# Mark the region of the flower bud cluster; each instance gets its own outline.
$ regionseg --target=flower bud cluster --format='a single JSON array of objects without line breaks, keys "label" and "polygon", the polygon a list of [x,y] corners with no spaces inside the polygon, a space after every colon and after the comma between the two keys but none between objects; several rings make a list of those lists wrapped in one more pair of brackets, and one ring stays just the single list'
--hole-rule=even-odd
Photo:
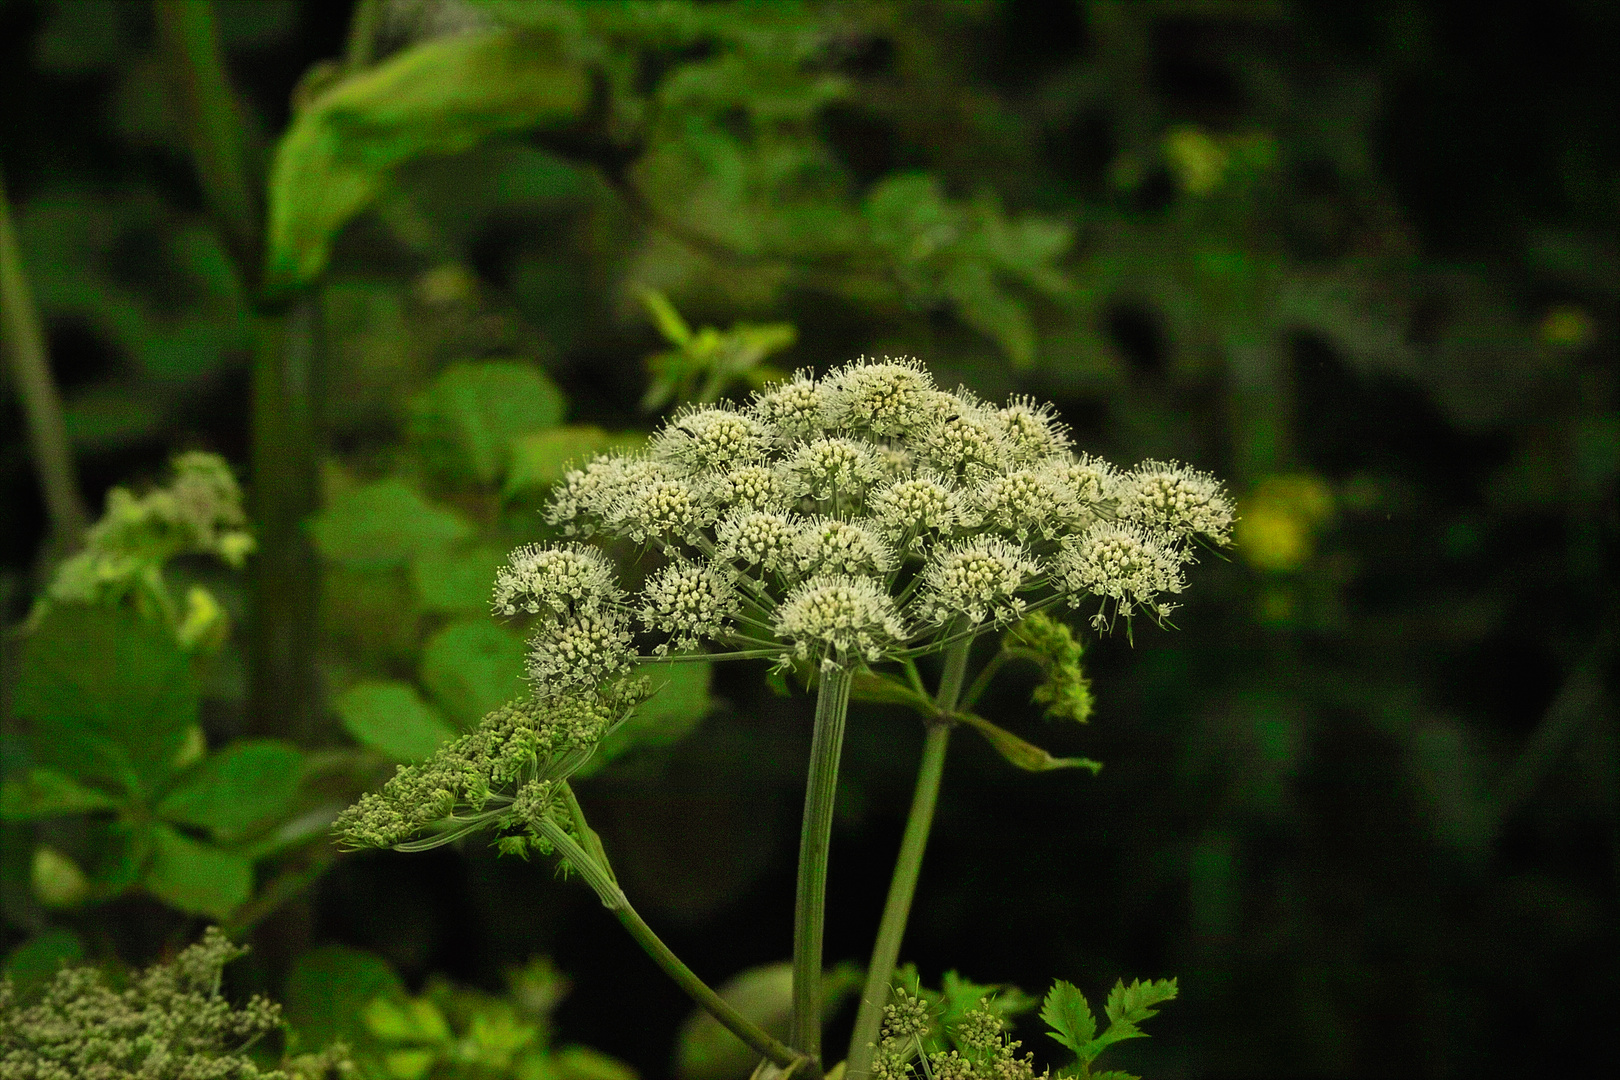
[{"label": "flower bud cluster", "polygon": [[[846,665],[915,656],[1056,602],[1095,603],[1098,627],[1140,611],[1158,619],[1170,610],[1196,542],[1226,543],[1233,511],[1217,480],[1181,466],[1152,460],[1128,472],[1071,449],[1069,434],[1049,407],[1018,396],[997,407],[964,390],[944,392],[915,360],[862,360],[818,378],[803,372],[758,394],[745,406],[688,407],[653,437],[646,451],[606,453],[570,472],[555,492],[546,517],[566,535],[631,541],[658,560],[638,596],[621,595],[604,557],[577,543],[519,549],[497,580],[494,607],[499,615],[537,614],[529,673],[537,694],[583,691],[623,673],[639,660],[708,648],[720,653]],[[643,652],[633,646],[644,635],[656,642]]]}]

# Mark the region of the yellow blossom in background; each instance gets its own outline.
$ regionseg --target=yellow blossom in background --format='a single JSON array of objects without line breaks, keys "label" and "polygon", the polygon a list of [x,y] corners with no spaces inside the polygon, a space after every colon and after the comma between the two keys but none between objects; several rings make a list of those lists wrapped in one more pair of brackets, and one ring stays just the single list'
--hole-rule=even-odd
[{"label": "yellow blossom in background", "polygon": [[1219,185],[1227,169],[1229,158],[1227,150],[1206,132],[1196,126],[1182,126],[1171,129],[1164,137],[1162,147],[1167,164],[1175,175],[1180,188],[1192,195],[1208,195]]},{"label": "yellow blossom in background", "polygon": [[1539,326],[1538,334],[1543,343],[1554,348],[1574,349],[1582,347],[1590,342],[1595,332],[1595,322],[1591,315],[1581,307],[1570,305],[1559,305],[1548,309]]},{"label": "yellow blossom in background", "polygon": [[1333,494],[1322,479],[1310,474],[1289,474],[1265,477],[1247,498],[1240,501],[1235,531],[1236,549],[1246,562],[1262,571],[1284,573],[1296,570],[1308,562],[1313,553],[1315,533],[1331,519],[1334,509]]}]

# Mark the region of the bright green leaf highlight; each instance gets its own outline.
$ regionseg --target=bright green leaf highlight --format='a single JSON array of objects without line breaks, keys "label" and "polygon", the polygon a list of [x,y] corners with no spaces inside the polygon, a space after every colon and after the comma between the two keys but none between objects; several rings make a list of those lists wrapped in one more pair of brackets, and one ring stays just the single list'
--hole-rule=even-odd
[{"label": "bright green leaf highlight", "polygon": [[297,289],[318,277],[326,266],[332,241],[341,228],[375,199],[393,169],[416,156],[459,152],[499,133],[519,131],[574,118],[588,102],[589,84],[584,71],[558,55],[545,37],[496,31],[444,36],[401,51],[380,64],[329,89],[297,117],[277,148],[270,176],[265,291],[273,297]]},{"label": "bright green leaf highlight", "polygon": [[470,526],[457,515],[427,502],[419,493],[399,479],[385,479],[339,496],[310,523],[311,532],[322,555],[329,560],[356,566],[376,567],[406,563],[421,552],[455,542],[471,534]]},{"label": "bright green leaf highlight", "polygon": [[385,994],[373,999],[363,1010],[362,1019],[367,1029],[376,1037],[383,1040],[440,1043],[449,1042],[454,1037],[442,1012],[430,1001],[423,998],[403,999]]},{"label": "bright green leaf highlight", "polygon": [[63,604],[52,607],[23,642],[13,701],[15,713],[28,727],[33,761],[80,781],[110,781],[140,800],[156,790],[172,771],[173,763],[198,712],[198,693],[189,658],[165,629],[127,609]]},{"label": "bright green leaf highlight", "polygon": [[486,619],[457,622],[436,633],[424,646],[419,677],[456,725],[470,729],[489,712],[524,693],[524,644],[521,638]]},{"label": "bright green leaf highlight", "polygon": [[566,401],[554,382],[530,364],[516,361],[482,361],[451,364],[413,404],[412,435],[425,462],[436,471],[471,479],[485,485],[493,484],[507,468],[514,438],[557,426],[565,413]]},{"label": "bright green leaf highlight", "polygon": [[252,863],[243,856],[199,842],[163,825],[152,828],[153,858],[143,877],[144,886],[162,901],[188,913],[224,919],[251,895],[253,884]]},{"label": "bright green leaf highlight", "polygon": [[221,840],[240,838],[254,827],[287,815],[294,806],[303,767],[303,755],[295,746],[274,740],[255,740],[234,743],[208,758],[184,779],[158,805],[158,815],[169,821],[209,829]]},{"label": "bright green leaf highlight", "polygon": [[355,685],[338,697],[334,703],[344,727],[358,742],[400,762],[415,762],[427,757],[442,743],[454,737],[454,731],[434,708],[422,699],[411,685],[394,681],[370,681]]}]

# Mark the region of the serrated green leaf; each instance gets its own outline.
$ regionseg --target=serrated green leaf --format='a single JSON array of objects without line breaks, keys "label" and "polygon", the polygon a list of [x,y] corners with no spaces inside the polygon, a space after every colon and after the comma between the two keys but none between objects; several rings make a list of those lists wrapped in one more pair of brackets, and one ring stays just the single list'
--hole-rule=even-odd
[{"label": "serrated green leaf", "polygon": [[502,493],[508,498],[526,489],[548,485],[561,481],[569,467],[582,463],[595,455],[617,448],[633,449],[644,441],[644,436],[634,432],[609,432],[591,425],[568,425],[520,436],[512,441],[510,463]]},{"label": "serrated green leaf", "polygon": [[400,762],[412,762],[424,759],[443,743],[454,737],[455,732],[435,708],[423,700],[410,684],[396,681],[367,681],[349,688],[335,700],[334,704],[346,731],[360,743]]},{"label": "serrated green leaf", "polygon": [[1105,1007],[1105,1013],[1112,1024],[1126,1023],[1137,1024],[1158,1013],[1153,1007],[1175,998],[1178,993],[1177,980],[1170,979],[1145,982],[1136,979],[1128,986],[1119,980],[1109,994]]},{"label": "serrated green leaf", "polygon": [[952,1030],[967,1013],[980,1007],[980,1002],[984,1000],[986,1010],[999,1018],[1009,1019],[1034,1007],[1038,1001],[1013,984],[978,984],[952,970],[946,972],[942,979],[940,1001],[940,1014],[941,1026]]},{"label": "serrated green leaf", "polygon": [[372,202],[395,167],[424,154],[446,154],[468,149],[492,135],[571,120],[586,106],[590,91],[587,74],[541,36],[506,31],[486,31],[440,37],[406,49],[327,90],[298,115],[277,148],[269,182],[265,291],[275,298],[314,280],[325,268],[333,238],[348,221]]},{"label": "serrated green leaf", "polygon": [[465,614],[471,612],[487,613],[490,609],[492,587],[497,569],[506,561],[508,553],[503,548],[483,546],[467,549],[435,548],[419,553],[411,564],[412,584],[424,610],[436,612]]},{"label": "serrated green leaf", "polygon": [[423,648],[419,678],[456,725],[466,728],[474,727],[487,713],[524,693],[524,643],[520,637],[485,618],[454,623],[432,636]]},{"label": "serrated green leaf", "polygon": [[1048,1033],[1060,1043],[1078,1055],[1096,1035],[1096,1020],[1082,993],[1073,984],[1059,980],[1054,982],[1042,1005],[1040,1017],[1051,1029]]},{"label": "serrated green leaf", "polygon": [[68,776],[51,769],[33,768],[21,775],[0,783],[0,820],[26,820],[59,815],[84,813],[117,807],[118,803],[103,792],[80,784]]},{"label": "serrated green leaf", "polygon": [[650,666],[644,669],[653,682],[654,692],[650,698],[637,707],[624,722],[604,739],[590,759],[574,775],[581,777],[591,775],[613,760],[634,749],[673,745],[691,733],[706,715],[711,705],[709,694],[712,666],[708,661]]},{"label": "serrated green leaf", "polygon": [[16,715],[26,724],[33,762],[79,781],[103,781],[118,785],[137,799],[149,798],[173,772],[174,762],[197,718],[199,695],[190,660],[167,631],[128,609],[65,604],[53,606],[22,643],[13,703]]},{"label": "serrated green leaf", "polygon": [[154,825],[151,830],[153,845],[152,859],[142,876],[142,883],[153,895],[184,912],[225,919],[252,894],[254,868],[247,858],[192,839],[164,825]]},{"label": "serrated green leaf", "polygon": [[184,778],[165,797],[156,809],[159,816],[171,822],[209,829],[217,839],[234,841],[254,828],[289,814],[295,805],[304,762],[302,751],[290,744],[274,740],[253,740],[233,743],[210,756]]},{"label": "serrated green leaf", "polygon": [[654,289],[645,289],[642,294],[643,303],[652,316],[659,331],[670,343],[679,346],[685,346],[692,340],[692,331],[674,306],[662,292]]},{"label": "serrated green leaf", "polygon": [[974,714],[957,714],[957,718],[973,727],[1010,763],[1026,771],[1041,772],[1067,768],[1086,768],[1094,774],[1101,770],[1102,764],[1087,758],[1055,758],[1043,749]]},{"label": "serrated green leaf", "polygon": [[360,1014],[367,1004],[383,995],[403,999],[405,988],[390,966],[374,954],[341,946],[325,946],[305,953],[296,960],[287,982],[284,1004],[286,1018],[301,1051],[316,1051],[341,1038],[354,1043],[366,1035]]},{"label": "serrated green leaf", "polygon": [[358,567],[377,567],[407,563],[418,554],[468,537],[472,528],[456,514],[428,502],[416,491],[399,479],[388,478],[340,495],[309,524],[319,552],[328,560]]},{"label": "serrated green leaf", "polygon": [[413,403],[412,435],[426,464],[435,470],[491,484],[506,470],[514,438],[557,426],[567,405],[561,392],[551,380],[532,365],[518,361],[482,361],[451,364]]}]

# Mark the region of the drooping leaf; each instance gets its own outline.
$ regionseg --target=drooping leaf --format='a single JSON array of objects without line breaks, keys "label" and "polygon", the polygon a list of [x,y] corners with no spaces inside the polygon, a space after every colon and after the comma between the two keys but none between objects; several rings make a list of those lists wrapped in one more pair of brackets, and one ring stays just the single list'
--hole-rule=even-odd
[{"label": "drooping leaf", "polygon": [[413,404],[412,434],[421,455],[430,468],[457,476],[464,476],[491,485],[507,467],[515,437],[555,427],[564,415],[566,403],[557,385],[532,365],[518,361],[480,361],[451,364]]},{"label": "drooping leaf", "polygon": [[316,544],[325,559],[350,565],[375,567],[407,563],[420,552],[447,545],[468,536],[471,526],[450,511],[429,503],[415,490],[399,479],[390,478],[366,485],[337,497],[309,524]]},{"label": "drooping leaf", "polygon": [[1096,1035],[1096,1020],[1082,993],[1073,984],[1057,979],[1049,991],[1042,1005],[1040,1017],[1050,1028],[1049,1035],[1078,1055]]},{"label": "drooping leaf", "polygon": [[282,295],[318,277],[325,267],[333,238],[351,218],[372,203],[392,169],[423,154],[446,154],[468,149],[490,136],[571,120],[585,107],[590,89],[586,73],[543,36],[503,30],[443,36],[406,49],[364,72],[339,83],[315,99],[295,120],[278,147],[271,171],[264,288],[272,296]]},{"label": "drooping leaf", "polygon": [[569,467],[580,464],[595,455],[619,447],[629,449],[642,442],[644,437],[635,433],[609,432],[591,425],[567,425],[520,436],[512,441],[510,463],[502,493],[508,498],[526,489],[555,483],[563,479]]},{"label": "drooping leaf", "polygon": [[711,705],[709,694],[712,665],[706,662],[652,665],[647,672],[653,681],[654,691],[651,697],[636,708],[626,721],[604,739],[592,756],[575,775],[588,776],[632,749],[673,745],[691,733],[707,713]]},{"label": "drooping leaf", "polygon": [[295,746],[275,740],[253,740],[233,743],[207,758],[165,796],[156,812],[167,821],[209,829],[219,840],[237,839],[256,827],[288,814],[294,807],[303,767],[303,755]]},{"label": "drooping leaf", "polygon": [[420,673],[421,680],[456,725],[469,729],[486,714],[523,693],[524,645],[522,638],[485,618],[452,623],[428,640],[423,649]]},{"label": "drooping leaf", "polygon": [[143,885],[158,898],[184,912],[224,919],[251,895],[253,884],[253,864],[245,857],[190,838],[164,825],[154,825],[151,830],[153,845],[152,859],[142,878]]},{"label": "drooping leaf", "polygon": [[74,814],[114,808],[118,805],[114,799],[99,790],[80,784],[62,773],[50,769],[32,768],[23,774],[0,783],[0,820],[26,820],[66,814]]},{"label": "drooping leaf", "polygon": [[288,978],[284,1004],[286,1017],[301,1051],[316,1051],[341,1038],[354,1042],[366,1032],[360,1016],[367,1004],[383,995],[403,999],[405,988],[388,963],[371,953],[336,945],[317,948],[298,957]]},{"label": "drooping leaf", "polygon": [[1066,768],[1086,768],[1094,774],[1101,770],[1101,763],[1087,758],[1056,758],[1043,749],[974,714],[958,714],[958,718],[978,731],[1009,762],[1026,771],[1040,772]]},{"label": "drooping leaf", "polygon": [[414,762],[427,757],[442,743],[454,737],[454,731],[433,706],[424,701],[410,684],[394,681],[368,681],[350,687],[333,702],[344,727],[358,742],[400,762]]},{"label": "drooping leaf", "polygon": [[481,546],[465,549],[434,548],[420,552],[411,564],[411,581],[423,608],[428,611],[461,614],[473,612],[487,613],[490,609],[492,587],[497,569],[506,561],[507,552],[498,547]]},{"label": "drooping leaf", "polygon": [[168,631],[128,609],[62,603],[51,608],[22,644],[14,701],[15,714],[26,723],[33,762],[80,781],[106,781],[120,786],[136,798],[148,798],[173,771],[175,760],[198,713],[198,690],[189,659]]}]

